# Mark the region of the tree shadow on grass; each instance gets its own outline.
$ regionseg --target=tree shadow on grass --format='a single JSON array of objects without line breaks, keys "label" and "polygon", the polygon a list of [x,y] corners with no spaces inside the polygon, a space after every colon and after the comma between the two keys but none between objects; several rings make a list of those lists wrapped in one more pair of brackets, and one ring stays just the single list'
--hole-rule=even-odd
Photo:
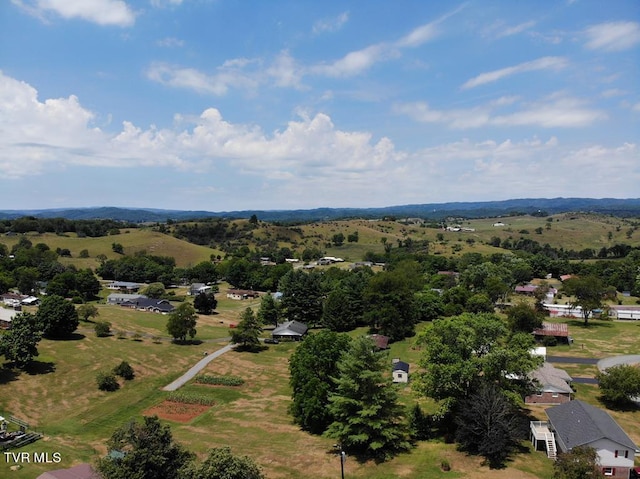
[{"label": "tree shadow on grass", "polygon": [[78,341],[86,338],[87,337],[83,334],[79,333],[70,333],[72,334],[62,337],[53,337],[47,336],[46,339],[48,339],[56,341]]},{"label": "tree shadow on grass", "polygon": [[246,345],[238,344],[235,348],[236,352],[241,352],[258,353],[269,349],[269,347],[262,344],[258,345]]},{"label": "tree shadow on grass", "polygon": [[585,327],[584,320],[575,319],[571,319],[573,320],[568,320],[566,324],[571,327],[578,328],[584,328],[588,329],[593,328],[610,328],[614,327],[614,323],[611,321],[607,321],[590,319]]},{"label": "tree shadow on grass", "polygon": [[47,374],[55,372],[56,368],[55,363],[51,362],[48,362],[33,360],[24,368],[25,372],[30,375],[40,375]]},{"label": "tree shadow on grass", "polygon": [[640,410],[640,405],[631,400],[620,402],[616,401],[616,402],[608,400],[601,395],[596,398],[600,403],[610,410],[621,412],[632,412]]},{"label": "tree shadow on grass", "polygon": [[0,369],[0,384],[6,384],[13,381],[17,380],[19,373],[17,370],[10,368],[4,365]]},{"label": "tree shadow on grass", "polygon": [[203,343],[203,341],[199,339],[188,339],[182,340],[178,339],[174,339],[171,341],[173,344],[186,346],[191,345],[199,345]]}]

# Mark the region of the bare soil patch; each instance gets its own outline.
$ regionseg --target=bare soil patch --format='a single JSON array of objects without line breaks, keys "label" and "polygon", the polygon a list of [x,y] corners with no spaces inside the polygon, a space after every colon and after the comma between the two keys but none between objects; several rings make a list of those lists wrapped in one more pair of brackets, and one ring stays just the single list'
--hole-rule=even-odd
[{"label": "bare soil patch", "polygon": [[207,411],[211,406],[195,404],[190,404],[166,400],[165,401],[144,411],[142,415],[149,416],[157,415],[159,418],[176,422],[187,423]]}]

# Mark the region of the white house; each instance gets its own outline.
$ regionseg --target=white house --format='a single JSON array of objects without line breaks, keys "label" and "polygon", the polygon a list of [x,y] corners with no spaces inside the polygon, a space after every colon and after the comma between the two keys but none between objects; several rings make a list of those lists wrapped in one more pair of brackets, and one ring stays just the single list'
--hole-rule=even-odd
[{"label": "white house", "polygon": [[[585,446],[594,448],[597,453],[599,465],[605,477],[613,479],[628,479],[634,464],[635,455],[640,453],[637,446],[607,412],[579,400],[573,400],[546,410],[548,423],[537,421],[531,423],[532,435],[535,427],[536,431],[541,431],[546,427],[545,437],[554,440],[552,445],[548,442],[546,446],[549,457],[555,457],[555,450],[549,455],[549,448],[557,447],[557,452],[567,452],[578,446]],[[546,439],[540,439],[544,444]],[[536,437],[536,446],[538,441]]]}]

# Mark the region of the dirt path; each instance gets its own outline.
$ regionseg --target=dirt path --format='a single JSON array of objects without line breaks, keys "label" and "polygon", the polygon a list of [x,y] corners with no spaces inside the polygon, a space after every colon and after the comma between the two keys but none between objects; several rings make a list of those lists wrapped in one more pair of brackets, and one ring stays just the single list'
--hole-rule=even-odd
[{"label": "dirt path", "polygon": [[193,366],[186,373],[168,385],[161,389],[165,391],[174,391],[181,387],[190,380],[199,372],[207,366],[212,360],[233,349],[235,345],[230,344],[206,356]]}]

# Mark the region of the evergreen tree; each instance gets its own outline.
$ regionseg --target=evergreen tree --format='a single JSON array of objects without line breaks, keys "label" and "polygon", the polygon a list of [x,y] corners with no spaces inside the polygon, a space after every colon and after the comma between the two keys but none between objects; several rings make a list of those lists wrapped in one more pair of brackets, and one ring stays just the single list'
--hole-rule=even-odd
[{"label": "evergreen tree", "polygon": [[258,318],[262,325],[273,325],[277,327],[280,311],[277,302],[271,294],[267,294],[262,296],[259,310],[258,311]]},{"label": "evergreen tree", "polygon": [[279,289],[283,294],[281,301],[281,305],[284,317],[288,320],[295,320],[306,324],[311,327],[320,322],[322,315],[322,308],[323,292],[321,282],[321,276],[315,272],[308,273],[302,270],[291,270],[282,277],[279,283]]},{"label": "evergreen tree", "polygon": [[260,344],[259,338],[262,331],[262,325],[250,307],[248,307],[242,314],[239,322],[237,326],[231,333],[231,343],[240,345],[241,349],[250,350],[254,350],[258,348]]},{"label": "evergreen tree", "polygon": [[492,468],[502,467],[509,455],[526,435],[526,428],[523,428],[523,422],[512,405],[495,384],[482,383],[476,391],[463,401],[456,417],[457,430],[456,439],[462,450],[485,457]]},{"label": "evergreen tree", "polygon": [[12,361],[16,367],[22,369],[32,361],[34,357],[38,356],[37,345],[41,338],[42,334],[38,327],[36,318],[33,314],[27,313],[19,313],[13,318],[10,330],[0,336],[0,354],[3,354],[8,361]]},{"label": "evergreen tree", "polygon": [[329,411],[335,420],[326,431],[327,436],[337,439],[344,450],[353,454],[385,460],[400,452],[410,449],[408,426],[405,421],[403,408],[398,401],[398,392],[392,381],[388,359],[385,353],[376,352],[374,343],[370,338],[360,337],[352,342],[350,348],[338,363],[339,375],[336,379],[336,390],[329,395]]}]

